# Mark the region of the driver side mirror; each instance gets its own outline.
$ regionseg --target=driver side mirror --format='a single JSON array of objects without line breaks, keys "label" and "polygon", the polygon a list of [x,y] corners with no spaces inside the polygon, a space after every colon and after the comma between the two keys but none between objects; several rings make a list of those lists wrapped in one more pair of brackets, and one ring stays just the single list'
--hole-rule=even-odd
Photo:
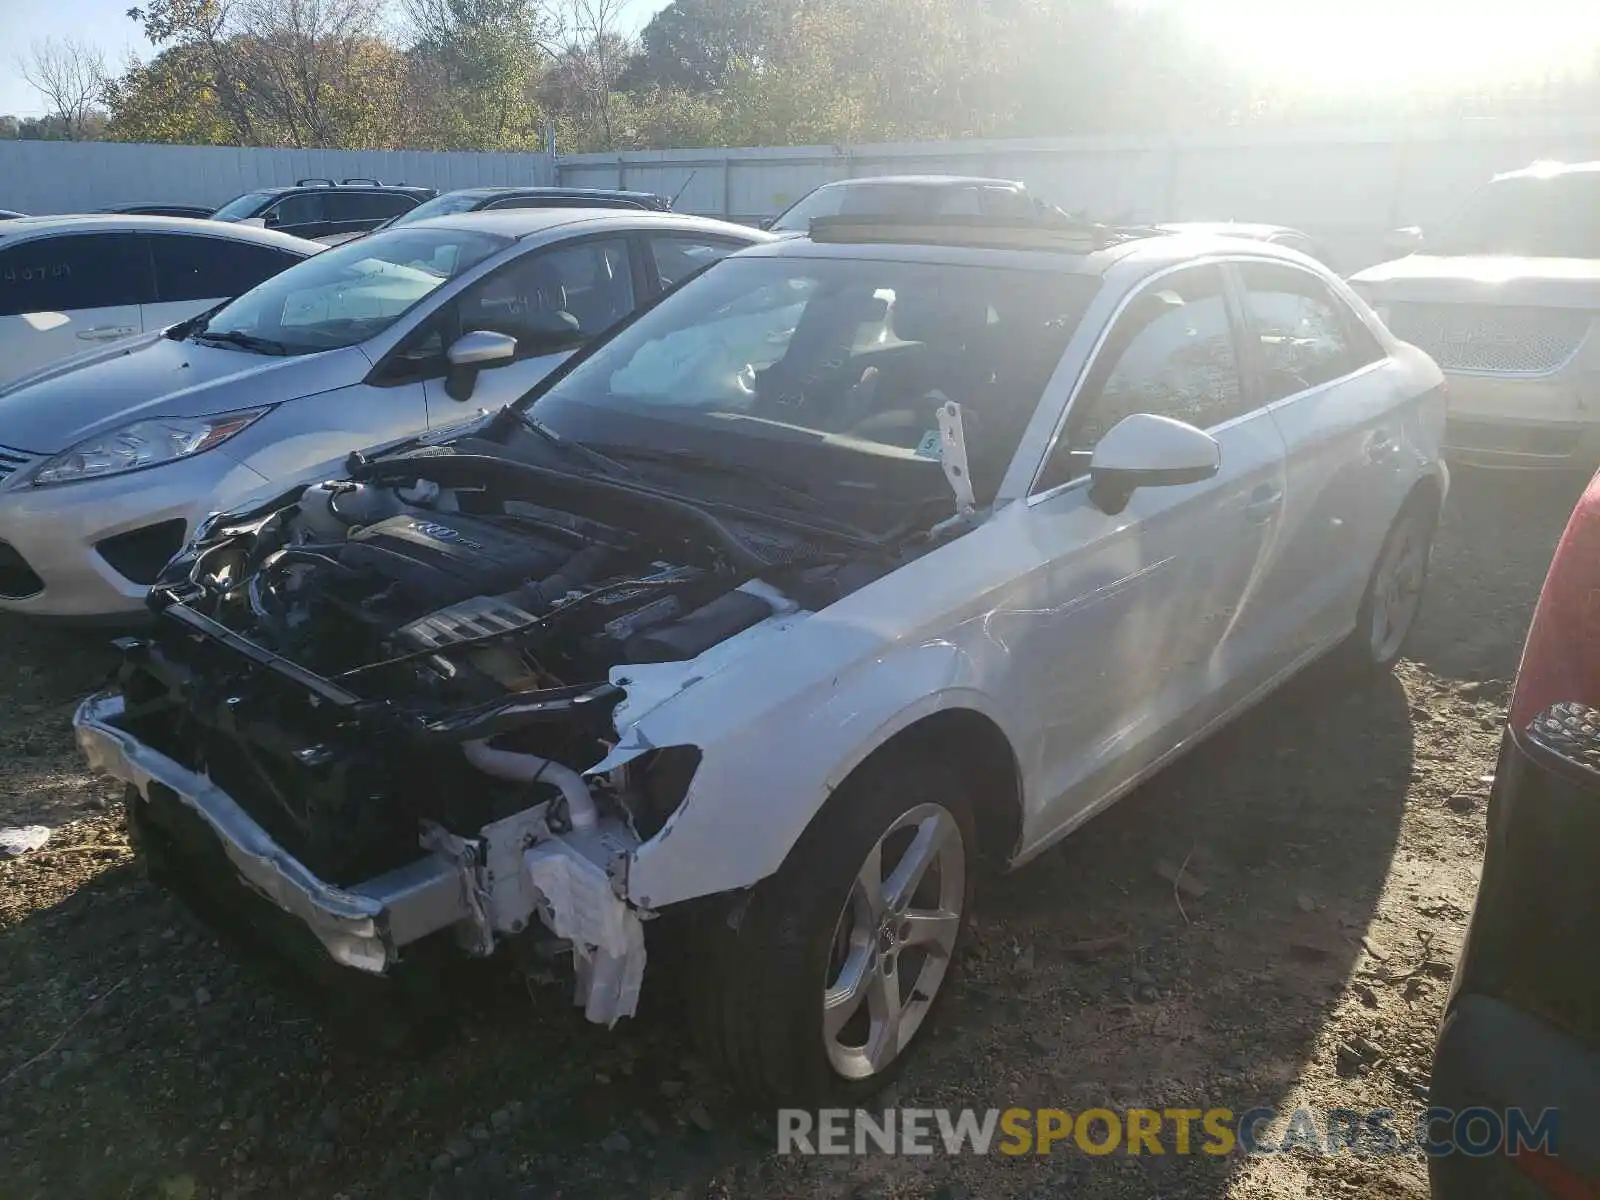
[{"label": "driver side mirror", "polygon": [[1103,436],[1093,450],[1089,464],[1090,498],[1102,511],[1112,516],[1124,511],[1134,491],[1143,487],[1174,486],[1199,482],[1214,476],[1220,468],[1220,446],[1216,440],[1196,427],[1171,418],[1148,413],[1134,413],[1121,420]]},{"label": "driver side mirror", "polygon": [[448,367],[445,386],[446,393],[453,399],[464,402],[471,398],[479,371],[507,364],[515,359],[518,347],[517,339],[506,334],[485,330],[468,332],[451,344],[446,353]]}]

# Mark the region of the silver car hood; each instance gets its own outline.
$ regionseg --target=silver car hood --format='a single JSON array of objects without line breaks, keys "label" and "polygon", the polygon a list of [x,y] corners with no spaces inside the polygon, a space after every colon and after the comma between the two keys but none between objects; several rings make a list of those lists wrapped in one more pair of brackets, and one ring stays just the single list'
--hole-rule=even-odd
[{"label": "silver car hood", "polygon": [[1600,309],[1600,260],[1501,256],[1461,256],[1415,255],[1362,270],[1351,278],[1349,282],[1374,302],[1473,303],[1515,306]]},{"label": "silver car hood", "polygon": [[18,381],[0,392],[0,445],[37,453],[56,453],[90,437],[137,419],[160,416],[197,416],[261,406],[311,395],[356,382],[371,368],[369,360],[357,347],[293,357],[270,357],[235,349],[178,341],[155,335],[71,359]]}]

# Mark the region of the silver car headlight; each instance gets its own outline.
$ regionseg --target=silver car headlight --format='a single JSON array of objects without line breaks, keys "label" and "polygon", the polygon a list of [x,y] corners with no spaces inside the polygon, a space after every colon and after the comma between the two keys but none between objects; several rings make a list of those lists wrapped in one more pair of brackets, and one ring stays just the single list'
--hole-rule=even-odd
[{"label": "silver car headlight", "polygon": [[125,473],[193,456],[227,441],[271,410],[266,407],[205,417],[169,417],[140,420],[86,440],[44,461],[33,473],[29,482],[35,486],[59,484]]}]

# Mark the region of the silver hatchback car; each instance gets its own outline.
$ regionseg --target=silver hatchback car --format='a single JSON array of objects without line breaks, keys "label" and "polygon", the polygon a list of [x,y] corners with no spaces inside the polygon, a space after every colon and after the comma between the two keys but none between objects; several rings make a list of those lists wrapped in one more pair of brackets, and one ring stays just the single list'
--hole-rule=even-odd
[{"label": "silver hatchback car", "polygon": [[140,612],[149,583],[204,516],[339,471],[351,451],[463,423],[522,396],[584,343],[615,325],[697,268],[770,236],[743,226],[684,215],[568,209],[462,215],[409,224],[314,256],[211,312],[157,333],[67,361],[0,390],[0,609],[57,617],[112,618]]}]

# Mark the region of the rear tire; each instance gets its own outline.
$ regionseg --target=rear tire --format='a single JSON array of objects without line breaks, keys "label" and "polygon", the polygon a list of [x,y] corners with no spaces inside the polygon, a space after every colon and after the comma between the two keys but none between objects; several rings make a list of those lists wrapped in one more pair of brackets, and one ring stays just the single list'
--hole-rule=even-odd
[{"label": "rear tire", "polygon": [[733,906],[706,913],[695,932],[688,985],[690,1018],[697,1044],[743,1092],[760,1101],[817,1106],[860,1102],[891,1082],[928,1028],[939,1001],[947,992],[968,928],[977,850],[971,805],[953,775],[933,762],[893,753],[868,762],[836,790],[779,870]]},{"label": "rear tire", "polygon": [[1408,498],[1384,539],[1358,613],[1355,628],[1336,654],[1342,664],[1355,673],[1372,674],[1388,671],[1401,658],[1419,615],[1430,564],[1433,543],[1439,516],[1437,500],[1431,492],[1417,492]]}]

